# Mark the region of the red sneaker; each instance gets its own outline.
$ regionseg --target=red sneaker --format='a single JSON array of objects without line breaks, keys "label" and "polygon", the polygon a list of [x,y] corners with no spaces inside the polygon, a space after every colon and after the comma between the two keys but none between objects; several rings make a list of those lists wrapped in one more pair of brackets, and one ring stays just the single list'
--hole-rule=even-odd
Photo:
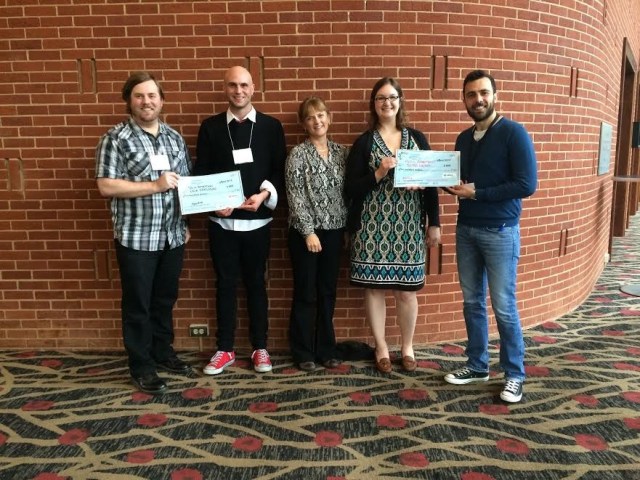
[{"label": "red sneaker", "polygon": [[268,372],[272,370],[272,365],[269,354],[266,349],[258,349],[253,352],[251,356],[252,361],[256,372],[263,373]]},{"label": "red sneaker", "polygon": [[217,351],[210,361],[203,369],[203,373],[209,375],[215,375],[221,373],[228,366],[234,363],[235,359],[235,354],[232,350],[232,352]]}]

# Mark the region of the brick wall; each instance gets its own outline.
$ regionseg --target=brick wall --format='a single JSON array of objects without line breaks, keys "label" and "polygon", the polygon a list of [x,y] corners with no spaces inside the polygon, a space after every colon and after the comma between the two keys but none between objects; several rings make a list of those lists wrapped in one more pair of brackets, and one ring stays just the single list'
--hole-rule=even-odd
[{"label": "brick wall", "polygon": [[[457,133],[470,124],[460,99],[461,78],[472,68],[490,69],[498,81],[499,111],[525,124],[534,139],[539,161],[539,191],[524,203],[521,264],[519,270],[519,304],[525,326],[557,318],[583,301],[602,269],[609,238],[611,175],[597,176],[597,155],[601,120],[614,126],[613,164],[619,97],[623,37],[627,37],[637,59],[640,46],[640,14],[631,0],[359,1],[194,1],[0,0],[0,348],[120,349],[119,284],[107,201],[99,196],[94,181],[94,149],[101,134],[126,116],[119,92],[127,75],[133,70],[150,70],[160,78],[166,93],[165,120],[183,134],[194,156],[199,122],[226,107],[221,81],[224,70],[237,63],[249,67],[257,87],[254,105],[284,122],[289,148],[303,139],[294,115],[299,101],[311,93],[324,97],[333,111],[332,138],[349,145],[365,127],[368,91],[381,75],[398,76],[406,94],[411,122],[426,133],[434,149],[452,149]],[[454,252],[455,202],[450,196],[442,196],[443,246],[430,252],[428,284],[421,293],[416,343],[459,340],[465,337]],[[214,340],[188,338],[188,324],[207,323],[215,330],[214,278],[208,255],[204,216],[195,216],[175,316],[178,348],[212,350]],[[285,350],[292,277],[285,242],[286,208],[280,208],[275,220],[269,272],[270,348]],[[346,255],[340,281],[335,323],[339,338],[369,339],[360,290],[348,287]],[[238,345],[246,348],[246,312],[241,301]],[[389,340],[397,343],[399,333],[390,307]]]}]

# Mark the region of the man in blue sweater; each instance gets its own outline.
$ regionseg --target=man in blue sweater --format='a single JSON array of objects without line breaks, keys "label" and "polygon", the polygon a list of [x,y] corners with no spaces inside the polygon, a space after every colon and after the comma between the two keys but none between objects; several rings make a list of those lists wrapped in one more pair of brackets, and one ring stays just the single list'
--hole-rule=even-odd
[{"label": "man in blue sweater", "polygon": [[519,220],[522,208],[522,199],[533,194],[537,183],[537,169],[535,152],[531,139],[523,126],[498,114],[494,109],[497,97],[495,79],[481,69],[468,73],[463,84],[463,99],[467,112],[475,122],[474,126],[463,131],[457,138],[455,149],[461,153],[461,185],[446,189],[460,198],[456,234],[456,246],[458,273],[463,296],[463,310],[468,338],[466,367],[445,375],[445,381],[454,384],[488,381],[489,376],[487,285],[500,337],[500,364],[505,376],[505,385],[499,397],[504,401],[512,403],[521,401],[525,376],[524,363],[524,343],[516,299],[516,275],[520,249],[520,237]]}]

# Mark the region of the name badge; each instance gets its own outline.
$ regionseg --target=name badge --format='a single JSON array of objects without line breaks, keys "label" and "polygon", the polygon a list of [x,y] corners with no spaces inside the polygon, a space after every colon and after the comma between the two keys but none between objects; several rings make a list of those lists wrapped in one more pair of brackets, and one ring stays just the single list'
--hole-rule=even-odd
[{"label": "name badge", "polygon": [[234,164],[252,163],[253,159],[252,152],[250,148],[234,150],[233,151]]},{"label": "name badge", "polygon": [[153,170],[171,170],[171,169],[168,157],[166,154],[150,154],[150,162]]}]

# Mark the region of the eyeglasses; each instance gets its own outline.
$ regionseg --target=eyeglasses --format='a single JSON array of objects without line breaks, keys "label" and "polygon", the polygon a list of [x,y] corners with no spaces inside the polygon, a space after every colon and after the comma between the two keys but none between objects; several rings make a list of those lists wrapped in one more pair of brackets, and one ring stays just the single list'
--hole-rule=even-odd
[{"label": "eyeglasses", "polygon": [[397,101],[400,97],[397,95],[391,95],[387,97],[383,96],[376,96],[374,100],[378,103],[383,104],[387,101],[390,101],[390,103],[393,103]]}]

